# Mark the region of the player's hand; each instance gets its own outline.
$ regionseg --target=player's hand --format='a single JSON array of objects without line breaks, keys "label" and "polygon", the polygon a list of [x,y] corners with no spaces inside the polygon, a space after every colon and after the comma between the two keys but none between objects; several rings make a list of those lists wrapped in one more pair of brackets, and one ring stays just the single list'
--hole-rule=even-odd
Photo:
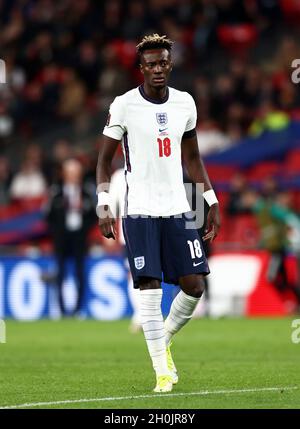
[{"label": "player's hand", "polygon": [[106,206],[98,206],[97,208],[97,212],[99,219],[99,225],[101,232],[103,236],[109,239],[110,238],[116,239],[116,222],[110,209],[109,206],[105,205]]},{"label": "player's hand", "polygon": [[208,212],[207,219],[207,223],[205,231],[206,234],[203,236],[203,240],[205,241],[209,240],[210,244],[217,236],[220,228],[220,217],[219,204],[213,204],[210,208]]}]

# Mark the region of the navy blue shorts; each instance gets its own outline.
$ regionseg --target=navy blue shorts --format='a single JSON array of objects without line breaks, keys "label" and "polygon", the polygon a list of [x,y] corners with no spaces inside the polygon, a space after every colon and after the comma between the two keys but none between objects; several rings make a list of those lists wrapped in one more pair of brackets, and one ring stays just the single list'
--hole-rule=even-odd
[{"label": "navy blue shorts", "polygon": [[138,281],[140,277],[148,277],[157,279],[166,283],[178,284],[179,277],[191,274],[201,274],[206,275],[210,273],[206,257],[203,250],[202,241],[197,231],[193,222],[189,221],[190,228],[186,229],[186,218],[173,216],[169,217],[147,217],[127,216],[122,219],[123,232],[125,239],[128,258],[135,288],[138,288]]}]

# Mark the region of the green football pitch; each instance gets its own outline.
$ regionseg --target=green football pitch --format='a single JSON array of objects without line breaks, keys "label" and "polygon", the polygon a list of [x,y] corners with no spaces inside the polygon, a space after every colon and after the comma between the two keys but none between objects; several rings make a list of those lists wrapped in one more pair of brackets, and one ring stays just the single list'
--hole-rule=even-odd
[{"label": "green football pitch", "polygon": [[135,335],[129,333],[127,320],[112,322],[68,320],[58,321],[21,322],[6,321],[6,344],[0,344],[0,407],[37,408],[112,408],[116,409],[145,408],[152,409],[235,408],[300,408],[300,343],[292,342],[292,319],[221,319],[217,320],[201,319],[193,320],[178,334],[173,343],[173,355],[180,377],[179,382],[170,394],[156,394],[152,392],[155,380],[142,332]]}]

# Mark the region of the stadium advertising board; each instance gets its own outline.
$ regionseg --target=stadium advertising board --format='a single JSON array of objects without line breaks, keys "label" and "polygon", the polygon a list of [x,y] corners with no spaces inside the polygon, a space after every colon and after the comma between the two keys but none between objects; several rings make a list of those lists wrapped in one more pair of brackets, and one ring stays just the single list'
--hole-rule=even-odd
[{"label": "stadium advertising board", "polygon": [[[0,264],[0,318],[11,318],[19,320],[36,320],[42,318],[59,318],[60,314],[57,302],[57,290],[53,281],[47,281],[55,271],[55,264],[53,258],[49,257],[28,258],[12,257],[2,257]],[[128,272],[123,259],[118,257],[87,257],[85,268],[86,272],[86,288],[85,293],[83,315],[87,317],[102,320],[114,320],[132,316],[131,298],[128,292],[127,276]],[[72,263],[68,263],[64,287],[64,294],[67,308],[70,312],[74,306],[76,297],[76,286]],[[168,313],[174,294],[178,289],[171,286],[164,286],[163,312]]]}]

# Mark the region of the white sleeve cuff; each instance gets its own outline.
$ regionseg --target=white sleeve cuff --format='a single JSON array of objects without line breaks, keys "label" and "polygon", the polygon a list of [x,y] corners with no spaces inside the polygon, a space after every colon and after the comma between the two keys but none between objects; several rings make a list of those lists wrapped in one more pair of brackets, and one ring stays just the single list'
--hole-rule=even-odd
[{"label": "white sleeve cuff", "polygon": [[121,140],[123,136],[124,132],[124,130],[121,126],[117,125],[113,126],[107,127],[106,125],[103,131],[103,134],[116,140]]}]

